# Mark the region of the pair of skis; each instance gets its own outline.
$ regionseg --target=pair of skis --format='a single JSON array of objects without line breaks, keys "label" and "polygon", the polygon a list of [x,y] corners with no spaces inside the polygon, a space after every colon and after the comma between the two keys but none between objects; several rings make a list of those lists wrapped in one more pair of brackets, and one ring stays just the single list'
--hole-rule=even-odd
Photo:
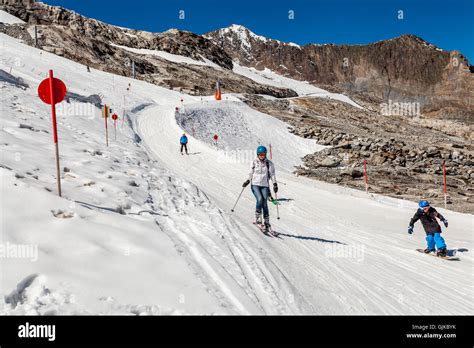
[{"label": "pair of skis", "polygon": [[279,237],[279,233],[275,231],[270,227],[265,227],[265,225],[264,224],[260,224],[254,221],[253,224],[257,226],[257,227],[261,232],[267,236],[274,237],[275,237],[282,238],[280,237]]}]

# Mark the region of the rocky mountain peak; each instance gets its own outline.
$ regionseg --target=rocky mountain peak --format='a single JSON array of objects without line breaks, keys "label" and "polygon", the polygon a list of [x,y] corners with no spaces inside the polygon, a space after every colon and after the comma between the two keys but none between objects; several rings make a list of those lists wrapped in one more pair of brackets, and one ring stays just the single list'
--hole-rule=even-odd
[{"label": "rocky mountain peak", "polygon": [[244,40],[254,39],[259,40],[265,42],[270,39],[263,36],[258,35],[256,34],[246,27],[242,25],[236,24],[231,24],[230,26],[216,30],[215,33],[222,36],[233,34],[238,35],[239,39]]},{"label": "rocky mountain peak", "polygon": [[221,47],[224,45],[229,46],[234,50],[239,50],[245,55],[250,57],[255,46],[269,43],[272,40],[265,37],[256,34],[247,28],[241,25],[235,24],[230,25],[230,26],[210,32],[204,35],[207,38],[212,40]]}]

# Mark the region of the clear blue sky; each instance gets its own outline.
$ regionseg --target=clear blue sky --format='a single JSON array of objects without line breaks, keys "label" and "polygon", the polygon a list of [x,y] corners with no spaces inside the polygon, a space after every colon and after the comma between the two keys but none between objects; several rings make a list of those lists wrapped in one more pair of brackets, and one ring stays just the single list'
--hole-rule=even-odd
[{"label": "clear blue sky", "polygon": [[[414,34],[446,50],[460,50],[474,65],[474,0],[282,0],[134,0],[42,0],[51,5],[58,5],[75,11],[86,16],[119,26],[155,32],[161,32],[173,27],[201,34],[232,24],[242,24],[257,34],[287,42],[294,42],[300,44],[313,43],[362,44],[391,38],[404,34]],[[287,19],[289,10],[294,10],[294,20]],[[399,9],[404,12],[404,20],[397,19]],[[179,10],[185,10],[185,19],[179,19]]]}]

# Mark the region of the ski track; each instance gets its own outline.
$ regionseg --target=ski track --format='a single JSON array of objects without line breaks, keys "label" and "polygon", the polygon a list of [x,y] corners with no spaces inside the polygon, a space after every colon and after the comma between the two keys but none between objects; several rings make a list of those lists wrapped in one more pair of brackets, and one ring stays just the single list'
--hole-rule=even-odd
[{"label": "ski track", "polygon": [[[174,214],[156,220],[158,225],[166,224],[168,228],[160,228],[172,239],[179,250],[186,250],[189,265],[199,265],[198,273],[209,288],[213,288],[212,292],[222,301],[224,306],[232,306],[236,313],[247,314],[249,313],[228,288],[220,273],[226,273],[229,278],[238,284],[264,313],[273,313],[277,314],[292,313],[292,309],[280,298],[277,290],[272,286],[274,279],[269,280],[265,274],[268,270],[263,271],[255,261],[255,257],[246,250],[252,249],[240,239],[234,237],[232,233],[238,234],[239,230],[237,226],[229,226],[230,222],[223,216],[218,208],[212,207],[205,197],[201,197],[202,201],[196,202],[182,181],[169,177],[174,182],[173,188],[182,190],[184,195],[189,195],[178,204],[173,200],[169,201],[171,205],[166,207],[160,206],[158,208],[165,211],[174,211]],[[203,220],[190,219],[186,214],[196,203],[209,209],[206,214],[201,216]],[[218,245],[212,240],[211,236],[218,237],[222,245]],[[216,271],[208,260],[212,260],[212,264],[220,271]],[[199,188],[195,189],[199,198]],[[229,254],[222,254],[225,250]]]}]

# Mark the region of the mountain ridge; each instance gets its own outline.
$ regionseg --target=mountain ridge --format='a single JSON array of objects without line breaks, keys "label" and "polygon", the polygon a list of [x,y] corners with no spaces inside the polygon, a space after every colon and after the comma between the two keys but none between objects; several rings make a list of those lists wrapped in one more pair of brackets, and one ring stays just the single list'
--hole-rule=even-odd
[{"label": "mountain ridge", "polygon": [[474,114],[474,104],[469,100],[474,100],[474,76],[468,60],[458,51],[445,51],[413,34],[405,34],[395,38],[362,45],[307,44],[300,46],[294,46],[272,39],[256,40],[247,28],[240,26],[234,31],[232,26],[207,33],[205,37],[212,39],[235,61],[242,65],[262,70],[266,68],[288,77],[309,82],[318,85],[330,85],[341,89],[347,93],[361,93],[385,101],[418,102],[425,112],[438,111],[443,114],[448,106],[456,109],[449,114],[466,111],[472,121]]}]

